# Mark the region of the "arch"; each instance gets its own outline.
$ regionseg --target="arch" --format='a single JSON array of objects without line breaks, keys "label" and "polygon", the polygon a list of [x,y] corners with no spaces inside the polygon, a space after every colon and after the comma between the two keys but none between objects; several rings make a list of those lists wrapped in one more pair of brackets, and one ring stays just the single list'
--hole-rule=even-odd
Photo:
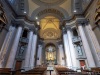
[{"label": "arch", "polygon": [[33,2],[34,2],[40,6],[44,6],[42,5],[47,6],[55,6],[63,3],[68,0],[33,0]]},{"label": "arch", "polygon": [[53,64],[51,65],[57,64],[57,53],[56,46],[52,43],[48,43],[45,47],[45,52],[44,50],[45,56],[45,61],[47,65]]},{"label": "arch", "polygon": [[[56,18],[57,17],[61,20],[68,18],[69,16],[68,12],[63,9],[64,8],[59,7],[55,7],[49,8],[51,7],[46,8],[48,7],[42,7],[44,8],[40,7],[35,10],[33,12],[30,18],[32,20],[37,20],[34,18],[38,16],[39,19],[45,17],[43,16],[52,15],[53,16],[54,14]],[[60,15],[59,16],[59,14],[60,14]]]},{"label": "arch", "polygon": [[57,48],[56,44],[52,42],[49,42],[45,44],[44,47],[45,48],[50,45],[55,46]]}]

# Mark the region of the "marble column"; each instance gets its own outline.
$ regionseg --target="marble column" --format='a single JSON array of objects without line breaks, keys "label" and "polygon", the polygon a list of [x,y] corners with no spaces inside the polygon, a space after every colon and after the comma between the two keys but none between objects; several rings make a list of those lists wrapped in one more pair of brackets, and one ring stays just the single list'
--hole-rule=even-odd
[{"label": "marble column", "polygon": [[9,44],[12,40],[13,35],[14,33],[15,27],[11,26],[10,26],[9,30],[5,38],[4,42],[0,51],[0,68],[4,68],[4,67],[3,63],[4,65],[4,60],[7,52],[8,50],[8,48],[10,44]]},{"label": "marble column", "polygon": [[32,43],[32,47],[30,57],[30,66],[32,70],[35,66],[35,63],[36,53],[37,41],[37,35],[35,34],[33,34],[33,35],[32,39],[33,37]]},{"label": "marble column", "polygon": [[91,67],[96,67],[94,60],[92,55],[91,50],[89,46],[88,41],[84,32],[84,31],[83,27],[81,23],[78,23],[78,28],[82,41],[84,48],[87,59],[88,63],[88,65],[86,66]]},{"label": "marble column", "polygon": [[30,56],[32,48],[31,49],[32,41],[33,37],[32,39],[33,35],[33,31],[30,31],[28,35],[28,38],[29,40],[27,48],[25,57],[24,64],[23,68],[25,68],[25,70],[29,70],[30,68]]},{"label": "marble column", "polygon": [[20,25],[17,30],[17,32],[12,46],[9,57],[7,63],[6,68],[13,68],[15,59],[16,54],[17,50],[20,37],[21,36],[22,28]]},{"label": "marble column", "polygon": [[69,49],[71,54],[72,60],[72,65],[73,63],[72,69],[77,70],[75,69],[80,68],[80,64],[78,60],[77,59],[77,55],[76,51],[74,47],[74,45],[72,41],[73,36],[72,38],[72,32],[70,27],[67,27],[67,32],[69,45]]},{"label": "marble column", "polygon": [[92,30],[91,26],[92,25],[88,24],[85,26],[89,39],[92,50],[92,52],[94,59],[95,62],[97,67],[100,67],[100,46],[93,31]]},{"label": "marble column", "polygon": [[59,57],[59,64],[63,66],[66,66],[65,62],[65,58],[64,60],[65,56],[63,48],[63,45],[59,45],[58,48],[59,48],[58,51],[59,49],[58,54],[60,54],[56,57]]},{"label": "marble column", "polygon": [[38,57],[37,61],[37,65],[42,65],[42,45],[38,45],[38,48],[37,59]]},{"label": "marble column", "polygon": [[71,68],[73,66],[72,63],[72,59],[71,55],[70,50],[68,39],[68,36],[66,32],[63,32],[63,37],[64,47],[66,59],[66,65],[67,63],[66,67]]}]

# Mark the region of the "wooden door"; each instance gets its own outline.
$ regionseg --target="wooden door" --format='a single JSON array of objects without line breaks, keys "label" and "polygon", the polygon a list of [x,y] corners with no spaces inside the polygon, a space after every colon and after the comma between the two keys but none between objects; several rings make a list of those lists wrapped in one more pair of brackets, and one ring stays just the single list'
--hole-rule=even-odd
[{"label": "wooden door", "polygon": [[86,65],[85,60],[80,60],[80,65],[82,69],[86,69]]},{"label": "wooden door", "polygon": [[[21,71],[20,68],[21,70],[22,61],[16,61],[15,70],[16,70],[16,74],[14,75],[19,75]],[[19,71],[18,72],[18,70],[19,70]]]}]

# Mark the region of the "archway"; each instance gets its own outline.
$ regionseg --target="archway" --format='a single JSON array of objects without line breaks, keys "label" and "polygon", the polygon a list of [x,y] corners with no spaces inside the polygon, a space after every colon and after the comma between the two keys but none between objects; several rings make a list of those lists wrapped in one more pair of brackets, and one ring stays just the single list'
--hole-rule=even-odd
[{"label": "archway", "polygon": [[51,44],[47,44],[49,45],[46,45],[45,50],[45,60],[47,65],[55,65],[57,61],[57,56],[56,52],[57,54],[55,45]]},{"label": "archway", "polygon": [[52,15],[47,15],[49,16],[46,16],[42,18],[41,19],[39,23],[40,23],[39,26],[40,26],[39,35],[41,39],[42,39],[44,44],[43,49],[43,53],[46,55],[43,55],[43,62],[44,64],[53,65],[57,64],[57,46],[58,42],[61,38],[61,34],[60,23],[60,19]]}]

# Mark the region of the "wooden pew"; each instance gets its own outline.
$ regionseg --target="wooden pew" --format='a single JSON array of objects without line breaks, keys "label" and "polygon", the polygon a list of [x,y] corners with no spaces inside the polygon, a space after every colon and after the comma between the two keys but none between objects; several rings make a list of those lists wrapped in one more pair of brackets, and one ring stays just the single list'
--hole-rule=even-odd
[{"label": "wooden pew", "polygon": [[94,73],[92,74],[100,74],[100,68],[96,67],[92,68],[91,67],[91,71]]},{"label": "wooden pew", "polygon": [[33,69],[25,72],[22,72],[21,75],[43,75],[44,73],[47,68],[45,67],[37,67]]},{"label": "wooden pew", "polygon": [[12,70],[9,68],[0,68],[0,75],[10,75],[12,73],[10,71]]},{"label": "wooden pew", "polygon": [[90,74],[84,71],[85,72],[78,72],[65,67],[55,67],[58,74],[59,75],[90,75]]},{"label": "wooden pew", "polygon": [[57,72],[58,72],[59,75],[63,75],[74,74],[76,72],[73,70],[69,69],[65,67],[55,67]]}]

